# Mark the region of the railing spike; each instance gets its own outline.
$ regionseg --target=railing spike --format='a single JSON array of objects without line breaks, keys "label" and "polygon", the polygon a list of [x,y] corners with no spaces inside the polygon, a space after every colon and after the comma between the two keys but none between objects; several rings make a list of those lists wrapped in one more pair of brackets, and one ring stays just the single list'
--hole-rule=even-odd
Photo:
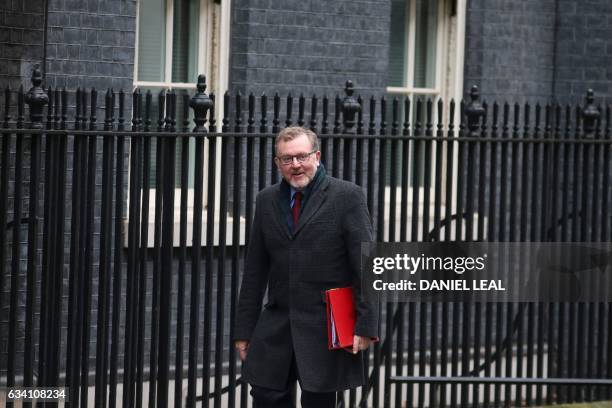
[{"label": "railing spike", "polygon": [[55,100],[55,96],[56,92],[54,91],[53,90],[51,86],[50,85],[47,89],[47,94],[49,98],[49,102],[47,106],[47,113],[46,128],[48,129],[52,129],[53,127],[53,121],[54,115],[53,117],[55,106],[54,107]]},{"label": "railing spike", "polygon": [[372,95],[370,99],[369,111],[370,121],[369,119],[368,134],[372,135],[376,134],[376,98]]},{"label": "railing spike", "polygon": [[276,134],[280,131],[280,126],[279,128],[280,122],[279,116],[280,114],[280,95],[277,93],[275,93],[273,101],[273,119],[272,123],[273,125],[272,132]]},{"label": "railing spike", "polygon": [[223,96],[223,109],[222,128],[222,132],[228,132],[230,128],[230,121],[229,117],[230,101],[231,97],[230,92],[226,90],[226,91]]},{"label": "railing spike", "polygon": [[315,94],[313,94],[311,100],[311,113],[310,128],[311,130],[316,132],[317,122],[317,110],[318,100]]},{"label": "railing spike", "polygon": [[290,127],[292,124],[292,115],[293,101],[293,97],[291,93],[289,93],[287,97],[286,114],[286,119],[285,123],[286,127]]},{"label": "railing spike", "polygon": [[263,93],[260,100],[261,111],[260,130],[261,133],[267,133],[268,131],[267,109],[267,97],[265,93]]},{"label": "railing spike", "polygon": [[4,122],[3,127],[5,128],[9,128],[10,116],[11,91],[11,89],[9,85],[7,85],[5,89],[5,95],[4,116]]},{"label": "railing spike", "polygon": [[342,101],[339,95],[337,94],[336,93],[335,99],[335,103],[334,108],[335,106],[334,115],[334,124],[333,133],[336,134],[340,133],[340,124],[341,126],[340,118],[342,106]]},{"label": "railing spike", "polygon": [[325,134],[329,133],[328,125],[329,107],[329,100],[326,94],[323,95],[322,104],[322,123],[321,134]]},{"label": "railing spike", "polygon": [[212,104],[208,114],[209,118],[209,132],[213,133],[217,132],[216,121],[216,97],[214,92],[210,92],[209,97],[212,102]]},{"label": "railing spike", "polygon": [[303,93],[301,93],[298,99],[298,126],[303,127],[305,123],[304,118],[305,103],[305,99]]}]

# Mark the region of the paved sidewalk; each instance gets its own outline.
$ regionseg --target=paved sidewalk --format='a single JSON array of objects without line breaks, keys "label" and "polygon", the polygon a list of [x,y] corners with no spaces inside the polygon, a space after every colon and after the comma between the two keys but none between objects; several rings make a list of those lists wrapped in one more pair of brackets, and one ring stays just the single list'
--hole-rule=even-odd
[{"label": "paved sidewalk", "polygon": [[600,401],[602,402],[584,403],[576,404],[554,405],[555,408],[612,408],[612,401]]}]

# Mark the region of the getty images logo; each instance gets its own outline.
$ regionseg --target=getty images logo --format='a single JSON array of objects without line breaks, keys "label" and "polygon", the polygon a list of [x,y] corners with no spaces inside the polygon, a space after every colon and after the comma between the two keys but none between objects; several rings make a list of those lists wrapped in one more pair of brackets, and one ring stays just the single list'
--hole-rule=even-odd
[{"label": "getty images logo", "polygon": [[425,272],[453,272],[460,275],[470,271],[481,271],[485,269],[486,265],[487,253],[477,257],[469,256],[427,256],[422,253],[417,256],[412,256],[407,253],[398,253],[393,256],[372,258],[372,272],[377,275],[393,271],[408,273],[413,275],[420,271]]}]

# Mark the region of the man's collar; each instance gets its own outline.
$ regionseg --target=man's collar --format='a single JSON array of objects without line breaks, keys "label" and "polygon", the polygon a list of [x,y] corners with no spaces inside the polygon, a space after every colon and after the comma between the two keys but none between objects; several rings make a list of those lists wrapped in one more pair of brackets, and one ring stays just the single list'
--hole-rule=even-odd
[{"label": "man's collar", "polygon": [[[314,176],[312,180],[302,191],[304,198],[306,198],[318,185],[325,177],[326,173],[325,169],[322,163],[320,163]],[[293,200],[294,196],[297,191],[289,183],[288,184],[284,178],[281,182],[281,188],[287,189],[289,193],[289,201]]]}]

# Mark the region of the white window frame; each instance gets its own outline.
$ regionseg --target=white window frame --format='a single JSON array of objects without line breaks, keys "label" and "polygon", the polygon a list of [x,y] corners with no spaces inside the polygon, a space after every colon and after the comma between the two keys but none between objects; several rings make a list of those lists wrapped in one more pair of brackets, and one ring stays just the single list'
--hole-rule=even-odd
[{"label": "white window frame", "polygon": [[[405,43],[405,52],[408,62],[408,66],[404,73],[404,80],[407,85],[403,87],[391,86],[386,87],[387,93],[409,96],[412,102],[415,95],[429,95],[433,98],[442,97],[445,102],[453,98],[460,100],[462,93],[465,34],[466,0],[439,0],[437,32],[436,37],[436,55],[435,88],[424,88],[414,87],[414,50],[416,38],[416,0],[406,0],[406,5],[408,9],[408,31]],[[456,43],[454,61],[450,61],[448,47],[450,38],[449,25],[450,8],[452,1],[456,1],[457,23],[455,38]],[[450,66],[454,66],[453,79],[454,86],[450,90],[443,72]]]},{"label": "white window frame", "polygon": [[[166,31],[164,71],[164,81],[140,81],[138,78],[138,62],[139,31],[140,21],[139,16],[141,7],[137,7],[136,41],[135,48],[134,73],[134,88],[141,87],[159,87],[169,89],[196,89],[195,77],[193,83],[172,82],[172,73],[173,39],[174,6],[174,2],[182,0],[166,0]],[[213,17],[211,0],[200,0],[200,14],[199,21],[205,23],[200,25],[200,29],[198,35],[198,72],[203,73],[209,78],[211,77],[212,69],[211,65],[212,55],[211,47],[206,46],[212,42],[212,35]],[[206,69],[206,73],[201,71]]]},{"label": "white window frame", "polygon": [[[414,50],[416,38],[416,0],[406,0],[408,23],[409,28],[405,44],[405,52],[407,57],[408,65],[404,73],[405,87],[390,86],[386,87],[386,93],[409,97],[414,110],[415,95],[426,95],[436,102],[438,98],[442,98],[445,108],[443,121],[447,124],[449,102],[452,98],[457,102],[454,120],[455,130],[458,130],[460,119],[458,104],[463,95],[463,85],[467,0],[439,0],[438,11],[438,20],[436,38],[436,51],[435,88],[424,88],[414,87]],[[387,185],[385,193],[385,219],[389,221],[389,204],[391,187]],[[455,148],[453,160],[453,175],[458,173],[458,152]],[[419,214],[423,213],[424,186],[419,186],[420,192]],[[451,34],[451,8],[455,2],[455,26]],[[400,206],[396,207],[396,231],[400,231]],[[442,165],[442,183],[446,186],[446,163]],[[441,209],[443,214],[446,204],[444,190],[441,197],[443,201]],[[434,204],[432,200],[429,213],[432,218],[434,213]],[[430,191],[430,197],[434,196],[435,185],[431,184]],[[433,109],[434,121],[437,121],[437,109]],[[456,210],[456,196],[450,204]],[[418,239],[423,239],[421,227],[419,228]],[[401,186],[395,193],[398,198],[401,193]],[[454,42],[451,50],[450,43],[452,38]],[[386,226],[384,233],[387,237],[388,231]],[[409,190],[409,200],[413,196]],[[411,172],[413,166],[409,166]],[[409,217],[408,223],[412,222]]]},{"label": "white window frame", "polygon": [[[205,73],[207,80],[207,93],[214,92],[219,96],[223,95],[223,91],[228,89],[229,72],[230,26],[231,0],[225,0],[221,2],[218,20],[219,29],[216,36],[214,32],[216,24],[213,9],[215,7],[212,0],[200,0],[200,25],[198,36],[198,73]],[[137,5],[136,26],[136,33],[133,88],[152,87],[167,89],[183,89],[196,91],[196,81],[187,83],[179,82],[172,82],[172,73],[174,2],[179,0],[166,0],[166,31],[164,81],[142,81],[138,79],[138,61],[140,13],[140,0]],[[220,179],[221,159],[221,149],[217,149],[216,155],[215,188],[215,235],[214,240],[215,246],[219,244]],[[173,246],[179,246],[181,188],[175,188],[174,215],[174,231]],[[149,234],[146,244],[149,248],[154,246],[155,187],[148,191],[150,195],[149,214]],[[187,231],[187,245],[191,247],[193,227],[192,223],[193,215],[193,202],[194,188],[188,188]],[[204,178],[204,208],[202,218],[202,243],[206,244],[207,198],[207,189],[208,169],[205,165],[203,169]],[[217,96],[215,110],[217,123],[221,123],[224,114],[222,98]],[[241,217],[241,225],[240,242],[243,246],[245,241],[244,232],[245,218]],[[208,141],[206,139],[203,165],[208,162]],[[232,244],[231,229],[228,229],[226,244]],[[232,220],[228,215],[226,223],[231,224]],[[125,220],[126,225],[129,221],[129,213]]]}]

